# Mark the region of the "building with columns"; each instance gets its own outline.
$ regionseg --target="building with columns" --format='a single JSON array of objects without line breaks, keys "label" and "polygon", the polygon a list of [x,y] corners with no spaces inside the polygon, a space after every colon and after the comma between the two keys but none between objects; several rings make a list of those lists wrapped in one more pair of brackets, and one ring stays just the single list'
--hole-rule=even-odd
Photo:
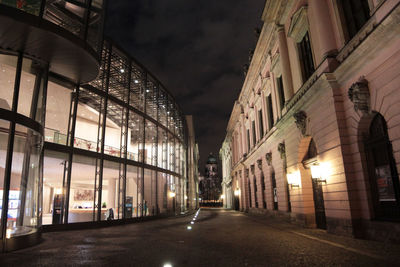
[{"label": "building with columns", "polygon": [[400,166],[400,109],[398,103],[400,99],[400,0],[267,0],[262,15],[263,26],[240,95],[234,104],[221,152],[224,182],[230,183],[233,200],[237,194],[240,211],[269,214],[284,217],[302,225],[324,229],[332,233],[366,238],[395,241],[400,241],[400,195],[398,174]]}]

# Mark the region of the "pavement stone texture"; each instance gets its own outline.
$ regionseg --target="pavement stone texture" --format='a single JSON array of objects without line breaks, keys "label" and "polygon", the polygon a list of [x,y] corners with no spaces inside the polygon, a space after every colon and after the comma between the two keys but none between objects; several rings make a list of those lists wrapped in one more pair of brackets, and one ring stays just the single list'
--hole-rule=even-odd
[{"label": "pavement stone texture", "polygon": [[[177,218],[171,218],[97,229],[43,233],[43,242],[33,247],[0,255],[0,266],[148,266],[174,266],[277,266],[400,266],[400,244],[392,244],[331,235],[321,230],[304,228],[280,220],[258,215],[251,215],[235,211],[220,209],[201,209],[192,225],[191,223],[196,214]],[[187,226],[193,227],[190,231]]]}]

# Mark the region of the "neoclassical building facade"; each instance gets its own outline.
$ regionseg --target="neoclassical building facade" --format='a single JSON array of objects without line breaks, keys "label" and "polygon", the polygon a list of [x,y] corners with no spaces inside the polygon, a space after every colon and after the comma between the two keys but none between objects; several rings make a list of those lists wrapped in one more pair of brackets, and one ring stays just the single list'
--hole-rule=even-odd
[{"label": "neoclassical building facade", "polygon": [[400,0],[267,0],[262,16],[263,26],[240,94],[234,105],[227,128],[227,134],[220,152],[223,163],[225,189],[229,188],[231,195],[230,203],[237,201],[241,211],[264,213],[285,217],[295,222],[311,227],[321,228],[333,233],[366,238],[400,241],[400,196],[398,171],[400,167],[400,64]]}]

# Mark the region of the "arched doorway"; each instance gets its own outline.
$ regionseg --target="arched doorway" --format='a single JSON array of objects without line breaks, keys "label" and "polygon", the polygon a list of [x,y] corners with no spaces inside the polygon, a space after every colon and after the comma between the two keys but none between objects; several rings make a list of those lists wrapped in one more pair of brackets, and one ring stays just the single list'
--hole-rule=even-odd
[{"label": "arched doorway", "polygon": [[[321,179],[312,178],[312,184],[313,196],[315,212],[315,216],[317,228],[326,229],[326,219],[324,201],[322,185],[323,181],[319,180]],[[303,160],[303,165],[310,167],[312,165],[317,163],[317,157],[318,153],[315,142],[311,138],[308,148],[307,153]]]},{"label": "arched doorway", "polygon": [[271,173],[271,181],[272,187],[273,203],[273,208],[274,210],[278,210],[278,204],[277,187],[275,175],[275,171],[273,170]]},{"label": "arched doorway", "polygon": [[370,124],[368,135],[365,141],[365,148],[366,153],[368,170],[369,174],[373,204],[376,218],[385,219],[400,219],[400,212],[399,197],[400,193],[399,186],[399,180],[393,155],[392,146],[388,136],[387,123],[381,114],[377,113]]}]

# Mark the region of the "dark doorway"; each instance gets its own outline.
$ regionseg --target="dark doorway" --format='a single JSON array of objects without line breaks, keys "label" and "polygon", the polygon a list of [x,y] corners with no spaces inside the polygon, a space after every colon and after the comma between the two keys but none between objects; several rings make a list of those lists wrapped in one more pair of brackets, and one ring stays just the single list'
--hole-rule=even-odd
[{"label": "dark doorway", "polygon": [[313,192],[315,211],[316,222],[317,228],[324,229],[326,229],[326,219],[323,194],[322,186],[322,182],[317,179],[312,179]]},{"label": "dark doorway", "polygon": [[234,209],[237,211],[239,211],[239,197],[238,196],[234,196]]},{"label": "dark doorway", "polygon": [[251,188],[250,179],[248,179],[248,183],[249,197],[249,208],[253,207],[252,206],[252,201],[251,192]]},{"label": "dark doorway", "polygon": [[[315,213],[316,222],[317,228],[322,229],[326,229],[326,218],[325,211],[322,184],[324,182],[317,178],[311,178],[312,182],[313,194]],[[313,139],[311,139],[309,145],[307,153],[303,161],[304,164],[309,166],[317,162],[317,157],[318,153],[316,145]]]},{"label": "dark doorway", "polygon": [[271,174],[272,190],[273,196],[273,200],[274,210],[278,210],[278,204],[277,189],[276,182],[275,173],[274,170]]},{"label": "dark doorway", "polygon": [[395,163],[392,150],[392,146],[389,140],[386,122],[382,115],[377,114],[372,121],[369,130],[369,136],[366,141],[365,144],[367,156],[367,164],[369,168],[369,172],[372,196],[374,205],[375,217],[381,219],[400,219],[399,190],[399,181]]},{"label": "dark doorway", "polygon": [[254,185],[254,189],[255,203],[255,207],[258,208],[258,196],[257,198],[258,191],[256,179],[256,178],[254,175],[253,181]]}]

